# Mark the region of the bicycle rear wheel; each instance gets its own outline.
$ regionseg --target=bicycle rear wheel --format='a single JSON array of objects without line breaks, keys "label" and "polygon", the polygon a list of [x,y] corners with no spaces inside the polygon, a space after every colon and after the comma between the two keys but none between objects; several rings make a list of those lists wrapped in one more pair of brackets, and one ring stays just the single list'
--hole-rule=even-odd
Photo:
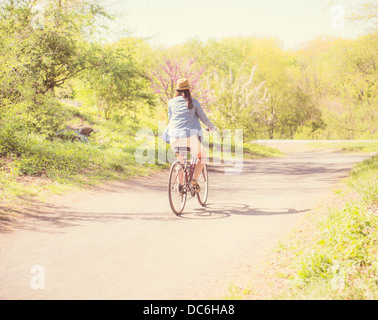
[{"label": "bicycle rear wheel", "polygon": [[197,180],[198,183],[201,189],[202,190],[198,193],[197,194],[197,198],[199,202],[202,206],[205,206],[208,198],[208,190],[209,184],[208,175],[207,166],[205,165]]},{"label": "bicycle rear wheel", "polygon": [[187,196],[186,192],[180,192],[179,190],[180,174],[184,175],[184,169],[182,164],[178,161],[172,164],[169,176],[169,182],[168,191],[169,201],[171,209],[176,215],[180,215],[185,207]]}]

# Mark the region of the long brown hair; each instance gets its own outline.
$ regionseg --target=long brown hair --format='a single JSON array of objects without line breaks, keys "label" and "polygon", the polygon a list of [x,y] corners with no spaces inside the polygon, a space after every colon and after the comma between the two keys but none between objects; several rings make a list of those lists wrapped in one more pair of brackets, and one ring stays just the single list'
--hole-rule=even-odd
[{"label": "long brown hair", "polygon": [[187,90],[176,90],[176,97],[181,96],[187,101],[187,105],[189,109],[191,109],[193,108],[193,104],[191,94],[189,89],[185,89]]}]

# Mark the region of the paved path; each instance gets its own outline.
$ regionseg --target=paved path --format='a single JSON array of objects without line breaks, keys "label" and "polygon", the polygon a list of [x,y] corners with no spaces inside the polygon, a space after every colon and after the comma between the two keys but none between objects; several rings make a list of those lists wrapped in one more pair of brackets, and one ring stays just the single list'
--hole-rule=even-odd
[{"label": "paved path", "polygon": [[[244,161],[243,173],[238,175],[224,175],[224,168],[219,166],[210,168],[211,189],[208,208],[201,208],[195,198],[189,201],[181,218],[177,217],[170,212],[166,189],[167,172],[162,172],[151,178],[144,178],[122,183],[116,183],[77,193],[51,198],[51,205],[31,207],[30,217],[24,225],[9,232],[0,233],[0,299],[201,299],[222,298],[228,291],[230,283],[251,279],[264,268],[269,252],[277,245],[277,241],[290,233],[303,219],[304,215],[322,201],[336,183],[345,176],[354,163],[361,160],[367,156],[317,152],[294,154],[282,158]],[[44,289],[32,289],[42,285]]]}]

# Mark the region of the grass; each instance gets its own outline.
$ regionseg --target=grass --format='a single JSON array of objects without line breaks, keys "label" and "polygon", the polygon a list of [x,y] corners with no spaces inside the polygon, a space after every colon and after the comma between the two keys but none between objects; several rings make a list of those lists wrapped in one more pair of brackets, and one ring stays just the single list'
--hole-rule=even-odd
[{"label": "grass", "polygon": [[[207,153],[211,160],[216,158],[226,162],[231,161],[245,159],[249,159],[269,157],[281,157],[285,155],[284,153],[279,150],[275,148],[270,147],[261,145],[256,143],[239,141],[241,138],[231,134],[231,136],[226,140],[229,141],[224,143],[225,139],[221,140],[220,138],[221,136],[219,132],[215,132],[213,136],[205,137],[204,144],[206,150],[207,148]],[[220,143],[223,142],[223,145]]]},{"label": "grass", "polygon": [[374,156],[356,165],[349,175],[338,189],[333,198],[331,204],[322,205],[308,213],[303,225],[295,230],[278,244],[274,252],[270,254],[269,263],[262,274],[257,274],[259,278],[263,279],[264,287],[257,286],[252,283],[248,283],[241,286],[230,286],[229,293],[224,299],[269,299],[292,300],[374,300],[378,299],[378,191],[377,187],[378,173],[378,156]]},{"label": "grass", "polygon": [[244,153],[244,157],[248,158],[265,157],[280,157],[284,155],[284,153],[274,148],[257,144],[255,143],[244,143],[243,146]]},{"label": "grass", "polygon": [[361,202],[367,204],[378,204],[378,169],[377,156],[376,156],[366,160],[362,163],[357,165],[353,171],[352,170],[351,176],[347,181],[348,186],[357,191],[361,199]]},{"label": "grass", "polygon": [[377,187],[378,165],[378,157],[376,156],[357,165],[351,173],[345,184],[349,191],[342,195],[345,204],[339,208],[335,206],[328,209],[328,214],[318,223],[316,233],[311,241],[299,241],[290,249],[295,251],[296,256],[291,264],[292,274],[288,279],[291,288],[278,298],[285,299],[335,299],[374,300],[378,298],[378,211],[378,196]]},{"label": "grass", "polygon": [[[158,135],[157,121],[152,118],[142,117],[137,121],[128,118],[112,120],[104,120],[96,116],[96,110],[76,104],[61,104],[68,124],[82,123],[90,125],[95,131],[89,138],[88,142],[78,141],[73,141],[59,137],[52,139],[40,134],[27,133],[22,131],[0,131],[0,201],[5,202],[16,202],[23,199],[43,196],[50,193],[63,193],[74,188],[83,188],[87,186],[112,180],[125,180],[131,177],[148,175],[158,170],[166,168],[170,165],[165,159],[158,159],[158,148],[165,152],[173,154]],[[244,144],[244,152],[250,156],[258,157],[275,156],[282,154],[276,149],[251,144]],[[137,135],[146,127],[151,136],[136,139]]]},{"label": "grass", "polygon": [[370,141],[372,142],[364,141],[339,142],[337,141],[334,142],[331,140],[327,142],[313,142],[308,144],[308,146],[313,148],[320,149],[334,149],[339,150],[345,152],[363,153],[367,153],[378,152],[378,141]]},{"label": "grass", "polygon": [[[81,119],[93,127],[97,132],[90,137],[88,142],[64,140],[60,138],[50,139],[43,135],[26,133],[21,131],[9,132],[0,132],[0,142],[8,147],[7,151],[2,148],[0,163],[0,200],[5,201],[11,201],[27,197],[34,197],[44,192],[61,193],[73,187],[82,187],[104,181],[126,179],[132,176],[149,174],[165,166],[164,165],[150,164],[138,164],[135,160],[135,152],[138,147],[139,142],[135,140],[135,134],[140,127],[146,125],[142,123],[137,124],[132,121],[120,123],[98,119],[89,114],[80,114],[80,110],[74,110],[69,114],[74,115],[68,122],[74,122],[79,114]],[[74,107],[64,106],[71,109]]]}]

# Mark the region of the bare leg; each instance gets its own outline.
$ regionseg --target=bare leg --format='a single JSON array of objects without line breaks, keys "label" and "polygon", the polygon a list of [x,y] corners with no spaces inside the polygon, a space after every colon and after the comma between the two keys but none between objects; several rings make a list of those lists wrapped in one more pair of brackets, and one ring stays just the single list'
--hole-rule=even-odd
[{"label": "bare leg", "polygon": [[198,161],[194,171],[193,178],[196,181],[205,165],[206,159],[206,154],[204,150],[203,150],[196,156],[198,157]]},{"label": "bare leg", "polygon": [[[182,185],[184,185],[184,174],[182,170],[180,170],[179,173],[179,183]],[[179,163],[184,163],[184,156],[181,154],[182,155],[178,154],[177,155],[177,160],[181,162]]]}]

